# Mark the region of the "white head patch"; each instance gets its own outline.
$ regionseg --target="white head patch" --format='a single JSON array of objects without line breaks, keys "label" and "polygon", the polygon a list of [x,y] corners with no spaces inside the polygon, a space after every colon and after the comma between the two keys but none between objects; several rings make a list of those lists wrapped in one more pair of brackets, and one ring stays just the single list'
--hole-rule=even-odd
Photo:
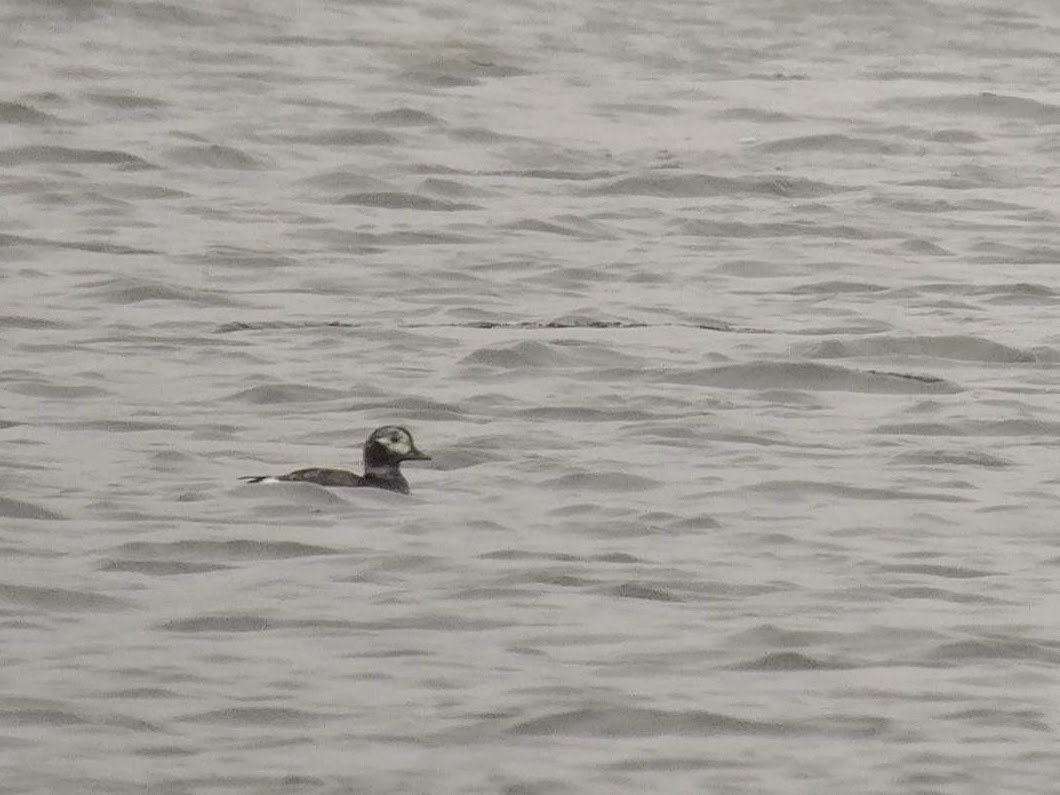
[{"label": "white head patch", "polygon": [[400,456],[404,456],[411,452],[412,448],[412,441],[410,436],[405,432],[399,428],[389,428],[379,434],[375,439],[390,451]]}]

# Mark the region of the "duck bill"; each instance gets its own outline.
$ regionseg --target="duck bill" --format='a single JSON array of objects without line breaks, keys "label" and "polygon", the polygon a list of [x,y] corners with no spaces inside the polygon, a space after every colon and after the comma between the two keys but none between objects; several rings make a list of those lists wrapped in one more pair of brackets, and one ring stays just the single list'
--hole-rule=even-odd
[{"label": "duck bill", "polygon": [[430,456],[422,452],[415,448],[412,448],[403,458],[403,460],[423,460],[427,461],[432,460]]}]

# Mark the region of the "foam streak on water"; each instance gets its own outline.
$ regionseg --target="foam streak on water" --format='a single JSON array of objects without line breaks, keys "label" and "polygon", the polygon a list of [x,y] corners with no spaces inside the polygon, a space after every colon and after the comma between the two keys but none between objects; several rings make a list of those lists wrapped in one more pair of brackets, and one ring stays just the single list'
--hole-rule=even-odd
[{"label": "foam streak on water", "polygon": [[[0,607],[2,793],[174,793],[1055,792],[1060,649],[1056,633],[1060,429],[1060,165],[1055,6],[1049,2],[744,3],[253,3],[24,0],[0,8],[0,235],[2,447]],[[405,467],[414,493],[241,485],[237,477],[314,466],[357,467],[366,432],[388,423],[408,425],[431,460]]]}]

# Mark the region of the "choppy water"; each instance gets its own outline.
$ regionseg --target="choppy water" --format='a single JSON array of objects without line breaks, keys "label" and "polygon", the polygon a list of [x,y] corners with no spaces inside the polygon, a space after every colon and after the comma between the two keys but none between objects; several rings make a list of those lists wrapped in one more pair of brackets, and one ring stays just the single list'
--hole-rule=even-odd
[{"label": "choppy water", "polygon": [[[0,214],[3,474],[0,583],[2,793],[679,793],[1055,793],[1060,695],[1058,476],[1060,324],[1060,88],[1056,67],[1060,31],[1053,2],[443,3],[24,1],[0,10]],[[308,465],[356,465],[366,432],[391,421],[409,425],[434,463],[406,467],[414,494],[239,485],[235,477]]]}]

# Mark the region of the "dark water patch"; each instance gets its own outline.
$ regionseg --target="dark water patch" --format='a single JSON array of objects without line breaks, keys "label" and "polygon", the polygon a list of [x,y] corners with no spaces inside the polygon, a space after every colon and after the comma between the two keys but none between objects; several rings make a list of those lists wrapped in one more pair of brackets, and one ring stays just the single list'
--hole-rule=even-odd
[{"label": "dark water patch", "polygon": [[634,555],[623,552],[605,552],[602,554],[596,554],[590,555],[584,560],[602,563],[643,563],[643,561]]},{"label": "dark water patch", "polygon": [[371,650],[349,654],[344,656],[351,658],[362,659],[391,659],[414,658],[425,658],[433,656],[433,652],[425,649],[411,648],[399,648],[379,651]]},{"label": "dark water patch", "polygon": [[562,562],[596,562],[620,564],[643,563],[642,559],[623,553],[607,553],[589,556],[578,556],[568,553],[557,553],[512,549],[503,549],[477,555],[477,559],[492,560],[544,560]]},{"label": "dark water patch", "polygon": [[391,187],[390,183],[379,178],[346,169],[332,169],[298,180],[297,184],[332,193],[368,193],[387,190]]},{"label": "dark water patch", "polygon": [[[306,634],[311,637],[317,637],[322,634],[327,634],[335,636],[348,636],[359,629],[359,625],[353,621],[330,619],[297,619],[295,620],[286,620],[274,621],[270,623],[271,628],[309,630]],[[351,578],[338,580],[344,582],[358,581]]]},{"label": "dark water patch", "polygon": [[762,73],[752,72],[747,75],[748,79],[766,81],[798,81],[809,80],[810,76],[804,73],[800,73],[779,71],[763,72]]},{"label": "dark water patch", "polygon": [[103,150],[83,149],[54,146],[37,145],[0,150],[0,166],[22,166],[34,163],[39,164],[96,164],[121,166],[125,169],[147,169],[156,167],[145,160],[129,153],[115,150]]},{"label": "dark water patch", "polygon": [[737,107],[724,110],[717,116],[723,119],[739,121],[748,121],[766,124],[781,124],[796,121],[795,117],[779,111],[750,107]]},{"label": "dark water patch", "polygon": [[[446,568],[437,556],[399,552],[390,554],[372,563],[371,570],[384,573],[389,576],[397,572],[436,572]],[[364,582],[363,574],[339,578],[339,582]]]},{"label": "dark water patch", "polygon": [[591,107],[594,111],[609,118],[616,119],[628,114],[642,114],[652,117],[664,117],[680,115],[682,111],[671,105],[637,102],[605,102],[601,103],[593,103]]},{"label": "dark water patch", "polygon": [[27,237],[0,233],[0,247],[22,245],[28,246],[83,251],[94,253],[121,255],[155,255],[161,253],[156,250],[137,248],[111,243],[84,241],[71,242],[35,237]]},{"label": "dark water patch", "polygon": [[7,584],[0,584],[0,602],[26,608],[59,612],[80,612],[113,611],[124,610],[132,606],[129,601],[86,591]]},{"label": "dark water patch", "polygon": [[106,185],[107,195],[112,198],[134,202],[146,200],[180,199],[188,198],[193,194],[167,186],[148,184],[126,183],[119,183],[110,180]]},{"label": "dark water patch", "polygon": [[952,394],[962,391],[959,387],[938,377],[875,371],[860,371],[837,366],[797,362],[759,362],[689,370],[673,370],[657,377],[656,381],[737,389],[801,389],[815,391],[843,391],[888,394]]},{"label": "dark water patch", "polygon": [[956,423],[908,423],[886,424],[878,426],[874,432],[899,435],[928,436],[960,436],[981,437],[1004,436],[1019,437],[1023,436],[1054,437],[1060,436],[1060,423],[1040,420],[1012,419],[991,421],[975,420],[966,420]]},{"label": "dark water patch", "polygon": [[437,195],[451,198],[455,197],[462,198],[473,196],[480,197],[490,195],[485,191],[467,183],[451,179],[444,179],[436,177],[428,177],[420,183],[421,190]]},{"label": "dark water patch", "polygon": [[510,170],[491,172],[492,175],[513,178],[522,178],[539,180],[580,182],[584,182],[615,177],[617,173],[613,171],[591,170],[582,171],[571,169],[555,169],[534,168],[521,170]]},{"label": "dark water patch", "polygon": [[394,146],[401,142],[399,138],[393,134],[382,130],[367,128],[326,129],[318,132],[301,134],[276,136],[276,140],[280,142],[333,147],[384,146]]},{"label": "dark water patch", "polygon": [[971,640],[942,644],[928,655],[928,660],[956,665],[962,665],[972,662],[995,662],[999,663],[1018,662],[1038,662],[1055,666],[1060,663],[1060,652],[1054,647],[1029,641],[994,638],[996,639]]},{"label": "dark water patch", "polygon": [[954,425],[943,423],[895,423],[879,425],[874,429],[874,433],[898,435],[923,436],[960,436],[966,433]]},{"label": "dark water patch", "polygon": [[156,745],[158,746],[138,747],[131,748],[129,752],[133,755],[149,758],[167,758],[193,756],[201,753],[201,748],[183,747],[171,745]]},{"label": "dark water patch", "polygon": [[668,525],[673,530],[698,531],[717,529],[722,526],[720,522],[713,517],[705,514],[677,520]]},{"label": "dark water patch", "polygon": [[980,285],[966,292],[974,295],[981,296],[986,303],[996,304],[1021,303],[1053,305],[1058,299],[1060,292],[1046,285],[1035,283],[1020,282],[994,285]]},{"label": "dark water patch", "polygon": [[380,400],[366,400],[343,406],[339,411],[346,412],[363,412],[368,413],[377,412],[387,415],[399,414],[407,420],[418,420],[433,421],[450,420],[455,421],[466,420],[470,412],[465,408],[431,399],[414,396],[392,396],[388,399]]},{"label": "dark water patch", "polygon": [[952,604],[993,605],[1012,604],[1001,600],[980,594],[962,593],[940,588],[927,586],[908,586],[888,589],[887,592],[890,597],[897,599],[912,599],[951,603]]},{"label": "dark water patch", "polygon": [[237,614],[223,615],[200,616],[186,619],[168,621],[155,625],[157,629],[170,632],[191,633],[236,633],[259,632],[275,628],[268,618],[259,615]]},{"label": "dark water patch", "polygon": [[630,511],[612,506],[609,502],[602,502],[598,499],[584,502],[574,502],[568,505],[561,505],[549,510],[549,516],[572,517],[581,517],[603,519],[621,519],[630,515]]},{"label": "dark water patch", "polygon": [[147,432],[164,430],[168,431],[181,430],[181,426],[170,422],[126,420],[93,420],[80,422],[63,423],[63,427],[80,430],[96,430],[111,433],[124,433]]},{"label": "dark water patch", "polygon": [[[449,597],[454,600],[464,600],[478,604],[490,601],[512,603],[516,601],[524,602],[540,597],[540,586],[560,588],[565,587],[581,587],[591,582],[590,580],[553,572],[527,572],[516,575],[512,575],[507,578],[512,584],[505,586],[495,585],[484,587],[463,588],[450,592]],[[532,584],[533,588],[523,587]]]},{"label": "dark water patch", "polygon": [[491,129],[483,127],[473,126],[475,127],[459,127],[450,129],[447,133],[450,138],[458,142],[478,144],[485,146],[503,144],[516,144],[528,142],[526,138],[508,133],[501,133]]},{"label": "dark water patch", "polygon": [[170,576],[228,569],[232,567],[221,564],[178,561],[138,560],[123,559],[109,561],[100,565],[97,570],[108,572],[129,572],[157,576]]},{"label": "dark water patch", "polygon": [[991,239],[980,241],[971,245],[971,250],[977,252],[977,256],[967,258],[970,263],[996,266],[1000,263],[1013,264],[1052,265],[1060,261],[1060,248],[1048,245],[1039,245],[1033,244],[1027,245]]},{"label": "dark water patch", "polygon": [[0,317],[0,328],[13,328],[39,330],[48,329],[70,329],[74,327],[71,324],[35,317],[16,315],[4,315]]},{"label": "dark water patch", "polygon": [[644,562],[642,559],[626,553],[614,552],[616,553],[605,553],[587,557],[586,560],[597,562],[620,564],[625,564],[640,563]]},{"label": "dark water patch", "polygon": [[1045,124],[1060,124],[1060,105],[1027,98],[986,92],[970,94],[955,94],[926,97],[899,97],[886,99],[877,104],[884,109],[892,108],[929,111],[934,115],[949,114],[982,117],[995,117],[1007,120],[1020,119]]},{"label": "dark water patch", "polygon": [[344,398],[350,396],[347,391],[315,387],[303,384],[289,384],[280,383],[259,386],[237,392],[224,398],[226,400],[243,402],[255,405],[268,405],[290,403],[307,403],[320,402]]},{"label": "dark water patch", "polygon": [[968,722],[980,727],[1000,729],[1020,729],[1045,733],[1052,733],[1054,729],[1051,722],[1044,712],[1037,710],[1010,710],[998,708],[987,709],[983,708],[974,708],[939,715],[938,719]]},{"label": "dark water patch", "polygon": [[874,715],[826,715],[802,725],[807,731],[814,730],[823,735],[855,740],[878,739],[892,728],[892,721],[887,718],[878,717]]},{"label": "dark water patch", "polygon": [[390,209],[451,212],[458,211],[479,210],[483,209],[480,205],[449,201],[403,192],[373,192],[348,194],[337,199],[335,203]]},{"label": "dark water patch", "polygon": [[115,559],[125,558],[139,560],[188,561],[205,561],[215,563],[219,561],[248,561],[271,560],[339,554],[342,550],[294,542],[267,542],[248,540],[211,541],[207,540],[185,540],[172,542],[129,542],[112,548]]},{"label": "dark water patch", "polygon": [[656,488],[660,485],[659,481],[616,471],[570,473],[545,481],[540,485],[544,488],[568,491],[616,492],[631,491],[640,492]]},{"label": "dark water patch", "polygon": [[[192,793],[251,793],[255,795],[301,795],[305,793],[358,793],[408,792],[406,789],[383,789],[367,784],[367,776],[337,776],[331,775],[326,778],[288,773],[280,775],[255,774],[227,775],[214,772],[205,776],[167,777],[165,795],[188,795]],[[255,743],[254,750],[260,753],[268,753],[267,748],[285,748],[298,745],[315,745],[314,741],[304,735],[297,739],[272,740],[267,744],[259,740]],[[377,0],[361,0],[359,6],[364,7],[380,4]],[[424,773],[424,780],[436,780],[436,775]],[[129,791],[127,795],[138,795],[140,791]],[[126,795],[125,793],[109,793],[106,795]]]},{"label": "dark water patch", "polygon": [[903,212],[926,213],[949,213],[969,208],[962,208],[958,202],[937,198],[903,197],[896,198],[881,197],[877,202],[889,207]]},{"label": "dark water patch", "polygon": [[933,70],[873,69],[868,71],[873,75],[873,79],[884,81],[910,81],[917,80],[935,83],[942,82],[950,83],[961,82],[975,82],[977,78],[974,74],[940,70]]},{"label": "dark water patch", "polygon": [[97,284],[91,285],[93,294],[101,302],[120,305],[128,305],[151,301],[162,301],[182,303],[198,306],[217,307],[231,307],[241,305],[224,291],[196,288],[140,278],[120,277]]},{"label": "dark water patch", "polygon": [[19,519],[54,520],[67,518],[59,513],[32,503],[0,496],[0,517]]},{"label": "dark water patch", "polygon": [[123,699],[142,699],[146,698],[169,699],[179,699],[183,697],[182,694],[174,690],[160,687],[131,687],[127,688],[108,692],[102,695],[108,698]]},{"label": "dark water patch", "polygon": [[442,175],[455,177],[458,176],[483,176],[490,173],[477,170],[471,170],[451,167],[435,161],[430,162],[425,162],[413,163],[405,168],[408,173],[421,175]]},{"label": "dark water patch", "polygon": [[[887,371],[875,370],[866,370],[868,374],[883,376],[891,378],[901,379],[926,384],[945,384],[945,380],[938,377],[926,375]],[[954,391],[962,391],[958,388],[954,387]]]},{"label": "dark water patch", "polygon": [[372,120],[380,124],[399,127],[412,126],[426,126],[439,125],[443,123],[441,119],[427,112],[413,108],[404,107],[387,111],[379,112],[372,115]]},{"label": "dark water patch", "polygon": [[917,141],[936,142],[950,144],[974,144],[981,143],[985,140],[983,136],[974,131],[955,127],[928,128],[911,125],[888,125],[875,130],[878,134]]},{"label": "dark water patch", "polygon": [[388,632],[402,632],[412,630],[436,631],[444,633],[486,631],[511,628],[511,620],[474,619],[463,615],[434,613],[425,613],[420,615],[376,621],[367,621],[351,622],[349,631]]},{"label": "dark water patch", "polygon": [[506,369],[544,368],[570,366],[568,359],[551,344],[531,341],[525,341],[499,346],[482,348],[471,353],[462,360],[461,364],[477,364]]},{"label": "dark water patch", "polygon": [[[678,218],[667,222],[676,234],[707,238],[755,239],[760,238],[824,238],[830,240],[845,240],[862,241],[893,238],[896,234],[889,230],[877,230],[862,226],[803,221],[781,222],[763,222],[757,223],[696,217],[692,218]],[[744,274],[749,269],[745,263],[731,269]],[[776,267],[768,274],[788,272]],[[763,263],[757,263],[757,267],[764,268]]]},{"label": "dark water patch", "polygon": [[435,89],[458,88],[467,88],[479,85],[480,81],[476,76],[431,69],[413,69],[399,75],[402,80],[424,87]]},{"label": "dark water patch", "polygon": [[909,491],[905,490],[861,487],[832,483],[796,480],[768,481],[744,487],[755,492],[788,496],[807,497],[813,495],[822,495],[846,499],[883,501],[904,500],[956,503],[968,502],[968,498],[947,494]]},{"label": "dark water patch", "polygon": [[[757,329],[735,327],[719,320],[682,323],[651,323],[587,317],[575,314],[547,321],[500,321],[488,320],[445,323],[407,323],[394,326],[390,329],[433,329],[456,328],[490,330],[494,329],[509,330],[544,331],[570,329],[624,329],[659,328],[685,328],[712,331],[725,331],[749,333],[764,333]],[[310,321],[298,322],[273,320],[252,322],[235,321],[219,325],[214,333],[229,333],[243,331],[332,328],[363,329],[379,330],[379,324],[333,320],[329,321]]]},{"label": "dark water patch", "polygon": [[758,144],[754,148],[771,153],[820,152],[835,154],[893,155],[907,154],[907,147],[898,145],[890,141],[862,136],[847,135],[836,133],[792,137]]},{"label": "dark water patch", "polygon": [[928,140],[944,143],[953,144],[976,144],[981,143],[985,140],[984,136],[974,131],[956,128],[944,128],[940,129],[927,131]]},{"label": "dark water patch", "polygon": [[929,241],[918,239],[910,239],[901,243],[901,248],[906,251],[916,254],[931,256],[953,256],[955,252],[937,245]]},{"label": "dark water patch", "polygon": [[0,105],[0,123],[7,124],[35,126],[49,126],[65,124],[60,118],[33,108],[27,105],[15,102],[2,101]]},{"label": "dark water patch", "polygon": [[501,369],[514,370],[584,367],[604,367],[637,364],[639,359],[618,352],[613,347],[576,340],[557,340],[545,342],[527,340],[518,342],[481,348],[463,358],[460,364],[485,365]]},{"label": "dark water patch", "polygon": [[854,668],[851,664],[820,660],[795,652],[773,652],[754,659],[727,667],[731,670],[756,671],[804,671],[827,670],[844,670]]},{"label": "dark water patch", "polygon": [[657,172],[630,177],[623,177],[584,189],[583,194],[591,196],[650,196],[666,198],[703,198],[719,196],[758,196],[792,198],[811,198],[832,195],[848,189],[843,187],[797,177],[776,177],[770,178],[752,177],[740,178],[722,177],[700,173],[661,173]]},{"label": "dark water patch", "polygon": [[82,725],[89,724],[87,720],[79,715],[65,710],[41,708],[34,709],[28,708],[24,709],[0,709],[0,725],[15,727],[56,727]]},{"label": "dark water patch", "polygon": [[255,726],[283,728],[318,726],[332,717],[318,712],[276,707],[231,707],[223,709],[213,710],[192,714],[175,719],[182,722],[205,723],[232,726]]},{"label": "dark water patch", "polygon": [[300,261],[294,257],[228,246],[214,246],[202,253],[188,256],[185,261],[204,267],[222,265],[255,270],[268,270],[279,269],[299,265]]},{"label": "dark water patch", "polygon": [[[710,771],[738,768],[756,768],[758,763],[750,759],[743,761],[717,757],[706,753],[698,755],[685,757],[667,755],[629,759],[603,764],[603,769],[626,773],[647,772],[668,773],[667,778],[671,778],[674,773],[699,770]],[[566,793],[567,789],[558,789],[556,793]]]},{"label": "dark water patch", "polygon": [[[177,25],[196,28],[216,28],[232,21],[222,9],[219,13],[210,13],[174,4],[159,2],[135,4],[124,10],[131,19],[149,24],[164,25]],[[226,54],[220,57],[225,65],[230,65],[237,54]]]},{"label": "dark water patch", "polygon": [[[793,441],[782,436],[775,432],[770,435],[755,434],[739,431],[724,431],[713,433],[710,438],[714,441],[761,447],[783,447],[801,449],[816,448],[817,444]],[[796,401],[792,404],[800,407],[807,406],[815,409],[818,405],[813,401],[802,403]],[[755,396],[764,403],[772,403],[772,400],[764,399],[759,395]],[[676,438],[682,438],[679,433]],[[686,430],[686,440],[688,435]]]},{"label": "dark water patch", "polygon": [[28,381],[24,382],[4,384],[4,389],[12,393],[47,399],[70,399],[74,400],[85,398],[106,396],[111,394],[106,390],[91,386],[55,384],[36,381]]},{"label": "dark water patch", "polygon": [[162,100],[137,94],[102,92],[89,92],[84,95],[89,102],[96,105],[123,110],[158,109],[164,108],[169,105]]},{"label": "dark water patch", "polygon": [[796,343],[792,348],[793,353],[810,358],[828,358],[894,356],[924,356],[948,360],[999,363],[1030,363],[1035,361],[1035,356],[1030,352],[998,343],[982,338],[963,335],[896,337],[881,335],[870,338],[832,339],[814,342]]},{"label": "dark water patch", "polygon": [[919,188],[939,189],[960,191],[996,188],[995,179],[988,174],[980,174],[976,173],[965,175],[953,175],[942,177],[907,180],[897,183],[898,185]]},{"label": "dark water patch", "polygon": [[173,162],[198,168],[225,169],[249,171],[260,170],[266,166],[263,162],[240,149],[228,146],[200,145],[173,147],[168,150],[167,155]]},{"label": "dark water patch", "polygon": [[506,733],[521,736],[567,736],[629,738],[673,735],[694,737],[726,735],[777,736],[796,736],[806,733],[798,724],[747,720],[701,710],[673,711],[639,708],[599,707],[558,712],[518,723],[507,729]]},{"label": "dark water patch", "polygon": [[881,571],[939,577],[950,579],[970,579],[991,576],[996,576],[999,572],[974,569],[957,566],[949,566],[938,564],[888,564],[880,566]]},{"label": "dark water patch", "polygon": [[778,648],[785,648],[806,646],[826,643],[831,644],[835,643],[840,636],[839,632],[823,630],[797,630],[789,629],[772,624],[763,624],[733,635],[732,645],[738,647],[760,645]]},{"label": "dark water patch", "polygon": [[522,77],[531,75],[532,71],[510,64],[500,63],[496,57],[492,58],[484,57],[472,57],[468,60],[472,66],[483,73],[494,78]]},{"label": "dark water patch", "polygon": [[[603,225],[582,219],[566,216],[546,221],[535,218],[524,218],[502,224],[500,228],[515,232],[524,232],[545,234],[590,241],[611,240],[616,236]],[[606,276],[598,270],[592,269],[585,274],[592,275],[594,282]],[[573,269],[565,268],[557,270],[563,274],[570,274]],[[608,274],[605,278],[614,278]]]},{"label": "dark water patch", "polygon": [[513,416],[531,419],[572,421],[583,422],[625,421],[629,422],[656,419],[659,414],[627,409],[597,409],[580,406],[550,406],[519,410],[512,413]]},{"label": "dark water patch", "polygon": [[[956,451],[942,450],[916,450],[901,453],[891,458],[891,463],[915,466],[971,466],[992,469],[1008,468],[1014,465],[1013,461],[986,452],[971,450]],[[937,432],[931,435],[959,435],[958,431],[950,426],[940,425],[929,425],[931,429]],[[887,432],[877,428],[876,433]],[[889,426],[894,428],[903,426]]]},{"label": "dark water patch", "polygon": [[[798,390],[782,389],[766,390],[756,393],[754,399],[768,405],[814,409],[823,409],[827,404],[816,395]],[[737,433],[727,435],[727,438],[744,442],[766,446],[770,446],[785,443],[774,438],[763,436]]]},{"label": "dark water patch", "polygon": [[681,602],[685,600],[664,589],[645,585],[638,583],[629,582],[601,590],[605,594],[616,597],[665,602]]},{"label": "dark water patch", "polygon": [[828,280],[830,281],[814,282],[798,286],[784,292],[794,295],[808,294],[813,295],[829,295],[853,293],[875,293],[887,290],[886,286],[872,283],[854,282],[839,280]]}]

